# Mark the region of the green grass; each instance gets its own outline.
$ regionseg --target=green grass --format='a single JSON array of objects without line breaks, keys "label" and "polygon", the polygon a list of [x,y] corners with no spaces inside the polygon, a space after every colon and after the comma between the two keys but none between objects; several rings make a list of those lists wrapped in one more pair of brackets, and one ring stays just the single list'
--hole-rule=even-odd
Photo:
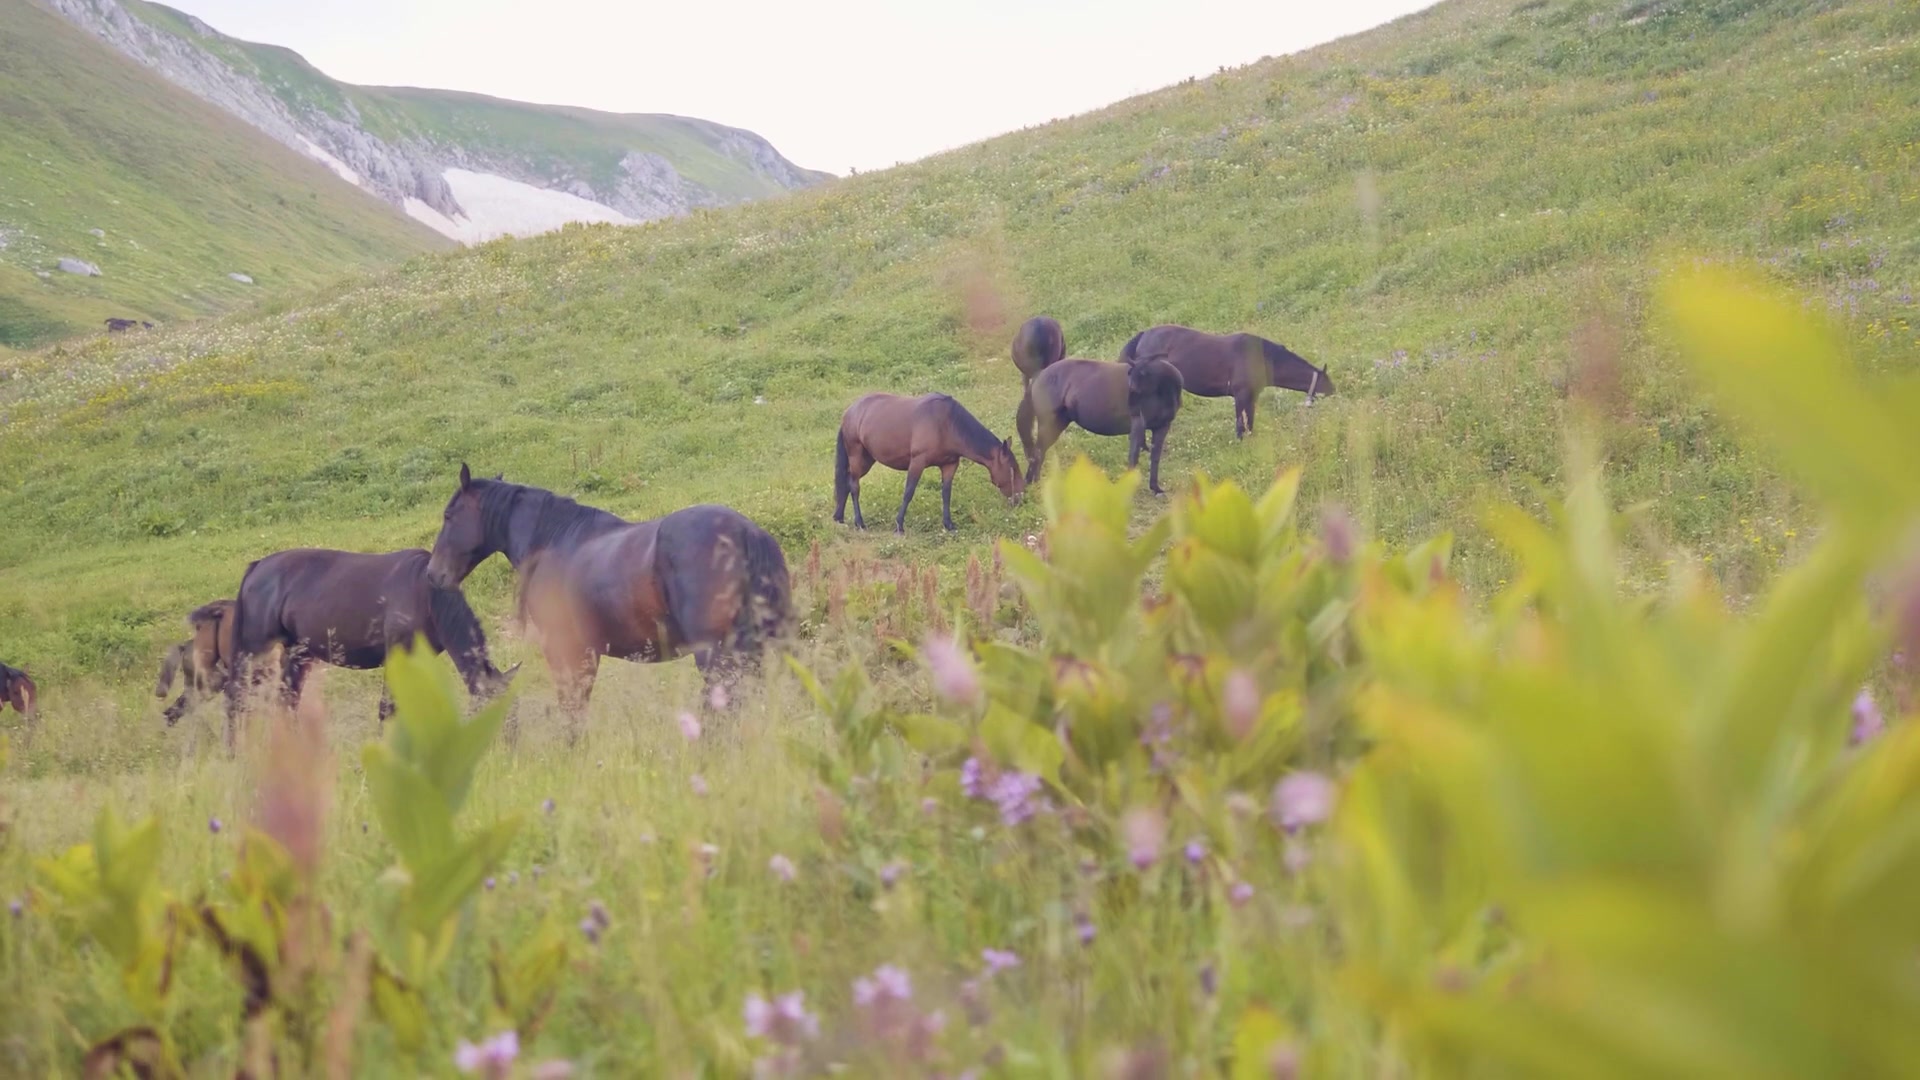
[{"label": "green grass", "polygon": [[[21,348],[101,328],[107,316],[172,321],[233,310],[262,296],[309,290],[348,272],[390,265],[410,255],[449,246],[427,229],[330,177],[325,170],[128,61],[29,0],[0,0],[0,202],[0,228],[8,239],[0,255],[0,345]],[[53,268],[63,255],[98,264],[102,277],[77,277]],[[253,277],[253,287],[231,281],[234,271]]]},{"label": "green grass", "polygon": [[[1236,445],[1226,401],[1187,399],[1165,462],[1173,480],[1197,468],[1262,489],[1276,468],[1304,465],[1303,500],[1347,503],[1366,530],[1398,544],[1449,528],[1460,536],[1455,572],[1482,594],[1509,572],[1475,517],[1480,502],[1558,488],[1575,353],[1620,354],[1620,389],[1605,444],[1609,492],[1635,518],[1634,587],[1687,549],[1738,603],[1806,548],[1816,519],[1771,462],[1737,446],[1643,318],[1648,287],[1673,259],[1755,260],[1846,324],[1858,366],[1879,373],[1914,370],[1913,290],[1920,273],[1920,12],[1910,4],[1768,0],[1627,7],[1573,0],[1520,4],[1457,0],[1372,33],[816,192],[630,229],[594,227],[482,246],[133,343],[106,341],[16,357],[0,391],[0,656],[39,673],[48,713],[4,785],[22,851],[80,840],[93,807],[108,801],[164,815],[175,887],[194,886],[216,865],[200,819],[246,812],[250,774],[214,758],[209,715],[163,732],[145,680],[186,610],[231,590],[248,558],[297,544],[376,549],[429,542],[461,460],[640,518],[704,500],[735,505],[777,534],[797,568],[817,541],[828,565],[958,564],[1039,521],[1038,507],[1007,508],[971,465],[955,483],[956,537],[938,534],[937,489],[923,485],[905,537],[851,537],[829,522],[832,433],[843,405],[865,390],[952,391],[998,433],[1009,433],[1019,382],[1004,354],[1013,323],[1033,311],[1060,317],[1073,355],[1111,357],[1132,332],[1160,320],[1264,332],[1328,367],[1341,392],[1312,409],[1269,392],[1254,437]],[[1016,944],[1030,965],[994,1002],[1001,1046],[1071,1073],[1120,1032],[1188,1038],[1208,1014],[1193,969],[1257,925],[1207,929],[1165,894],[1141,904],[1087,955],[1068,947],[1069,910],[1021,901],[1070,889],[1063,845],[1007,845],[905,807],[860,823],[846,848],[822,841],[803,772],[776,752],[778,735],[820,723],[784,686],[708,743],[683,745],[671,717],[696,691],[689,668],[607,665],[584,751],[557,742],[537,661],[525,679],[528,736],[475,786],[478,817],[560,802],[510,860],[522,882],[483,901],[488,928],[506,933],[603,896],[620,929],[576,975],[548,1044],[609,1074],[737,1069],[738,1009],[747,988],[806,985],[843,1007],[848,979],[889,959],[929,972],[963,970],[985,945]],[[74,1058],[66,1031],[108,1024],[101,970],[36,971],[27,1010],[0,1034],[0,1059],[34,1073]],[[345,766],[331,818],[333,893],[348,912],[382,849],[359,833],[366,793]],[[511,577],[496,559],[469,586],[507,660],[529,655],[506,622]],[[371,734],[372,677],[333,677],[336,746]],[[898,905],[868,890],[872,867],[899,853],[930,871]],[[1055,451],[1118,467],[1124,443],[1073,433]],[[1048,990],[1065,970],[1087,971],[1099,1008],[1085,1011]],[[868,516],[884,522],[903,480],[880,470],[867,483]],[[808,648],[865,656],[875,630],[862,623],[850,645],[821,630]],[[803,865],[798,889],[773,888],[764,864],[778,850]],[[704,841],[724,851],[721,875],[702,886],[687,852]],[[455,997],[474,1002],[483,983],[469,955]],[[206,1048],[232,1002],[203,1001]],[[26,881],[17,858],[0,866],[0,890]],[[698,771],[714,794],[686,794]]]}]

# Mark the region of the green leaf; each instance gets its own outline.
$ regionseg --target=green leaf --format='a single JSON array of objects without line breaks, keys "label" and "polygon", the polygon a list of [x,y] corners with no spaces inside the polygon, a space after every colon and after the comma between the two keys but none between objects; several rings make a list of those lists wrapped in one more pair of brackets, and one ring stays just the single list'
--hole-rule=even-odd
[{"label": "green leaf", "polygon": [[424,1047],[429,1022],[424,1005],[417,992],[388,971],[383,964],[376,964],[371,980],[371,993],[376,1013],[392,1032],[400,1046],[410,1052],[417,1052]]},{"label": "green leaf", "polygon": [[1232,1080],[1265,1080],[1274,1075],[1273,1055],[1288,1043],[1292,1035],[1289,1025],[1273,1011],[1261,1005],[1252,1005],[1244,1011],[1234,1027]]},{"label": "green leaf", "polygon": [[964,749],[968,741],[967,729],[950,719],[924,714],[892,715],[891,721],[909,745],[924,755],[937,758]]},{"label": "green leaf", "polygon": [[463,804],[479,762],[492,743],[507,716],[511,705],[512,692],[509,688],[468,721],[456,723],[441,734],[439,742],[420,758],[420,764],[430,782],[441,791],[450,814],[457,814]]},{"label": "green leaf", "polygon": [[428,933],[439,926],[467,897],[477,892],[482,882],[506,854],[521,823],[517,816],[494,823],[462,844],[450,856],[416,875],[408,902],[407,921],[417,931]]},{"label": "green leaf", "polygon": [[385,667],[385,677],[396,708],[388,742],[402,760],[417,763],[431,756],[458,724],[458,696],[451,674],[426,645],[424,635],[416,635],[409,647],[390,649]]},{"label": "green leaf", "polygon": [[1260,547],[1262,532],[1252,500],[1237,484],[1228,481],[1210,486],[1203,486],[1189,504],[1176,512],[1188,531],[1210,550],[1233,561],[1248,565],[1253,563]]},{"label": "green leaf", "polygon": [[420,868],[437,865],[452,852],[454,838],[452,817],[445,800],[418,768],[401,760],[385,744],[371,743],[363,748],[363,762],[375,812],[387,836],[409,868],[417,874]]}]

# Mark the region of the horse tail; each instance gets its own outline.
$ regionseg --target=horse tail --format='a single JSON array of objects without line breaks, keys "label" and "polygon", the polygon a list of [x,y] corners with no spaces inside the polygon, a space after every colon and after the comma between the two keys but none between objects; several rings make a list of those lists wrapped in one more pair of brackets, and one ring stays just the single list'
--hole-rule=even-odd
[{"label": "horse tail", "polygon": [[488,654],[486,638],[481,623],[459,587],[440,588],[429,585],[428,590],[428,613],[442,648],[451,659],[471,690],[477,689],[480,678],[494,673]]},{"label": "horse tail", "polygon": [[749,523],[741,532],[746,590],[743,600],[735,614],[733,632],[734,647],[745,657],[755,658],[766,645],[782,636],[786,629],[791,610],[791,593],[789,571],[780,544],[763,529]]},{"label": "horse tail", "polygon": [[1122,348],[1120,358],[1123,363],[1131,364],[1136,361],[1138,346],[1146,331],[1141,331],[1132,336]]},{"label": "horse tail", "polygon": [[849,494],[851,486],[849,454],[846,444],[843,428],[836,428],[835,440],[834,487],[835,506],[840,506],[840,501]]},{"label": "horse tail", "polygon": [[191,644],[184,642],[175,644],[164,654],[155,690],[155,696],[164,698],[172,687],[187,652]]}]

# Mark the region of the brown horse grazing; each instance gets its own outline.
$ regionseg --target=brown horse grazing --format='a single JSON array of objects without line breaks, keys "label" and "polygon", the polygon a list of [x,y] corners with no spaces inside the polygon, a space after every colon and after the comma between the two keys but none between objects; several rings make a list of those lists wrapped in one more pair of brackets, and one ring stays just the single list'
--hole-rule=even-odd
[{"label": "brown horse grazing", "polygon": [[35,717],[37,706],[37,686],[25,671],[0,662],[0,708],[10,705],[30,721]]},{"label": "brown horse grazing", "polygon": [[1163,495],[1157,476],[1165,438],[1181,404],[1182,382],[1180,373],[1164,360],[1144,359],[1129,365],[1084,359],[1064,359],[1048,366],[1034,381],[1032,388],[1038,431],[1038,443],[1028,446],[1028,484],[1036,482],[1047,451],[1071,422],[1090,432],[1106,436],[1130,435],[1128,467],[1135,468],[1147,432],[1151,431],[1150,491]]},{"label": "brown horse grazing", "polygon": [[876,463],[907,472],[905,489],[894,531],[904,532],[904,518],[924,468],[937,467],[941,474],[943,526],[950,531],[956,528],[950,513],[952,480],[960,460],[972,460],[986,467],[995,486],[1013,502],[1027,486],[1009,440],[999,440],[955,399],[941,393],[912,398],[876,392],[857,399],[844,413],[835,449],[835,522],[843,522],[847,498],[852,495],[855,528],[865,529],[859,498],[859,482]]},{"label": "brown horse grazing", "polygon": [[[277,645],[283,647],[282,690],[287,706],[296,706],[307,671],[315,662],[366,671],[381,668],[391,648],[411,646],[416,634],[424,634],[431,650],[449,654],[472,695],[491,698],[505,688],[519,666],[499,673],[489,661],[483,627],[458,588],[429,584],[429,552],[413,549],[377,554],[318,549],[293,549],[270,554],[247,567],[229,615],[228,744],[232,747],[234,719],[249,681],[245,668]],[[384,687],[378,715],[383,723],[394,707]]]},{"label": "brown horse grazing", "polygon": [[493,553],[503,554],[519,574],[521,619],[539,638],[564,708],[575,721],[586,708],[601,656],[656,663],[690,650],[710,689],[733,681],[742,667],[757,664],[763,647],[784,633],[791,611],[789,572],[780,545],[772,536],[735,510],[715,505],[694,506],[637,523],[538,488],[473,477],[463,463],[458,488],[447,504],[428,568],[429,579],[441,587],[453,587]]},{"label": "brown horse grazing", "polygon": [[1262,388],[1269,386],[1302,391],[1310,406],[1317,396],[1334,393],[1334,384],[1324,371],[1278,343],[1247,333],[1217,335],[1177,325],[1159,325],[1135,335],[1122,349],[1121,359],[1126,362],[1148,358],[1165,360],[1179,370],[1187,392],[1203,397],[1230,397],[1234,400],[1236,439],[1253,432],[1255,403]]},{"label": "brown horse grazing", "polygon": [[155,697],[164,698],[169,693],[177,673],[183,675],[184,687],[179,697],[162,712],[168,727],[172,727],[200,698],[223,692],[230,674],[233,640],[232,599],[220,599],[201,606],[186,617],[192,636],[170,648],[163,658],[155,691]]},{"label": "brown horse grazing", "polygon": [[1034,407],[1031,396],[1032,381],[1043,369],[1065,357],[1064,336],[1058,321],[1048,316],[1036,316],[1023,323],[1013,340],[1011,351],[1012,360],[1023,379],[1022,398],[1016,413],[1016,429],[1025,448],[1033,446]]}]

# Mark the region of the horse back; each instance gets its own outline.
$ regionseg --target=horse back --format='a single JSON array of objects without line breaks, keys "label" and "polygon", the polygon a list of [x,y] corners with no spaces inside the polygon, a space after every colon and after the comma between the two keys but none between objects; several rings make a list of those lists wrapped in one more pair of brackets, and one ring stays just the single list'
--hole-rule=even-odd
[{"label": "horse back", "polygon": [[1064,358],[1065,350],[1063,330],[1057,320],[1047,316],[1036,316],[1027,320],[1018,330],[1012,344],[1011,353],[1013,362],[1024,378],[1031,380],[1046,368]]}]

